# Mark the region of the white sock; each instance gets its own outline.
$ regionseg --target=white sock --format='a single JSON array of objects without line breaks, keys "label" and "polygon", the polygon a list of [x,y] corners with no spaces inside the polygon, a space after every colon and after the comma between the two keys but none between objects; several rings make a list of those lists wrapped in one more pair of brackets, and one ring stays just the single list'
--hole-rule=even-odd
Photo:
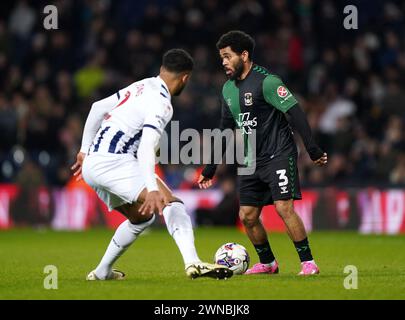
[{"label": "white sock", "polygon": [[133,224],[128,220],[124,221],[117,229],[102,259],[99,264],[95,270],[96,275],[100,279],[105,279],[111,273],[112,267],[115,262],[126,250],[136,239],[145,229],[153,223],[155,219],[155,215],[153,215],[151,219],[143,223],[139,224]]},{"label": "white sock", "polygon": [[194,243],[194,235],[191,220],[189,216],[186,211],[184,204],[179,202],[174,202],[164,208],[163,213],[167,228],[170,234],[174,239],[179,249],[184,261],[185,265],[201,261],[198,256],[196,250]]}]

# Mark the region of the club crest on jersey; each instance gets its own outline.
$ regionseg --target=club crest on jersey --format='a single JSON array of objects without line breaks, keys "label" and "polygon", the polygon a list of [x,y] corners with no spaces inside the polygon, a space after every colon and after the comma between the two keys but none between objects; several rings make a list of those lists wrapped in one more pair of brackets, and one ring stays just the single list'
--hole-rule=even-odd
[{"label": "club crest on jersey", "polygon": [[283,86],[279,86],[277,89],[277,93],[279,97],[284,98],[288,95],[288,90]]},{"label": "club crest on jersey", "polygon": [[249,106],[253,105],[253,98],[252,93],[248,92],[244,94],[244,96],[245,106]]},{"label": "club crest on jersey", "polygon": [[228,98],[226,101],[227,104],[230,108],[231,106],[231,98]]}]

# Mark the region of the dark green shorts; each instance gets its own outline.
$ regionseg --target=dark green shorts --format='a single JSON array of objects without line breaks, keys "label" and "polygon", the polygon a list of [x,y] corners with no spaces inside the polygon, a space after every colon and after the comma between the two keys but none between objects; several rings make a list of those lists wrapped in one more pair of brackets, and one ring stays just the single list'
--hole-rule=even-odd
[{"label": "dark green shorts", "polygon": [[297,164],[297,156],[295,155],[285,159],[275,160],[257,168],[253,175],[239,176],[239,188],[240,206],[263,206],[273,204],[276,200],[302,199],[300,188]]}]

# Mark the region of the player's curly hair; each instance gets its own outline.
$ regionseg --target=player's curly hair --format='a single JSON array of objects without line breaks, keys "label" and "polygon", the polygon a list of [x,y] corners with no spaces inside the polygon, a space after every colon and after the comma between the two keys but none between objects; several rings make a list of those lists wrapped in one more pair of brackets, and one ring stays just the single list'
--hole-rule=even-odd
[{"label": "player's curly hair", "polygon": [[175,48],[169,50],[163,55],[162,64],[163,67],[170,72],[181,73],[181,72],[192,71],[194,64],[193,58],[191,56],[188,52],[182,49]]},{"label": "player's curly hair", "polygon": [[251,60],[253,56],[253,52],[255,47],[255,42],[253,38],[245,32],[238,30],[234,30],[222,35],[216,44],[218,50],[225,48],[229,46],[233,51],[239,54],[246,50],[249,54],[249,59]]}]

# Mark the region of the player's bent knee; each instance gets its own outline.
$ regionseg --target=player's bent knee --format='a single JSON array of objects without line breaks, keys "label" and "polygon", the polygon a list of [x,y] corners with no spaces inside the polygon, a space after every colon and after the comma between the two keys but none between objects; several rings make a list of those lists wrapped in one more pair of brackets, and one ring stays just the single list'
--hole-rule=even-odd
[{"label": "player's bent knee", "polygon": [[285,218],[287,218],[294,214],[294,210],[292,202],[288,200],[289,201],[278,201],[275,203],[275,207],[276,211],[280,217]]},{"label": "player's bent knee", "polygon": [[258,223],[258,216],[254,210],[249,209],[241,208],[239,212],[239,216],[241,221],[244,226],[248,228],[252,227]]},{"label": "player's bent knee", "polygon": [[131,212],[127,217],[131,224],[140,224],[145,223],[151,220],[152,218],[154,221],[155,213],[142,215],[138,212]]},{"label": "player's bent knee", "polygon": [[248,218],[249,217],[245,217],[241,219],[243,225],[247,228],[251,228],[255,226],[258,222],[258,219]]},{"label": "player's bent knee", "polygon": [[139,211],[140,205],[139,203],[135,203],[129,204],[128,203],[115,208],[114,209],[122,214],[128,219],[131,224],[141,224],[146,222],[150,220],[155,215],[147,213],[149,214],[142,215]]}]

